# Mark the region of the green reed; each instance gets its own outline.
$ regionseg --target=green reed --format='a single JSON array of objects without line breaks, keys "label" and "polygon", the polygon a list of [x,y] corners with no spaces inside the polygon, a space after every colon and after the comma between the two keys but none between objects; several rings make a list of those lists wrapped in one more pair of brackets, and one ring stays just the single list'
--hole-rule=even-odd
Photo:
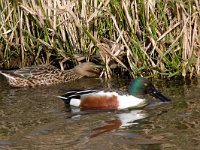
[{"label": "green reed", "polygon": [[[20,0],[16,1],[6,0],[0,0],[0,10],[1,14],[0,19],[0,67],[11,68],[16,65],[20,67],[35,64],[42,64],[59,63],[63,70],[63,64],[71,60],[74,62],[86,59],[92,61],[94,57],[99,60],[105,65],[104,73],[105,77],[110,78],[113,71],[116,66],[123,71],[128,71],[131,76],[162,77],[170,78],[173,77],[191,77],[200,75],[200,53],[199,48],[200,42],[199,37],[200,27],[200,7],[199,2],[195,0],[187,1],[175,1],[149,0],[145,1],[133,0],[109,0],[105,1],[101,0],[90,1],[82,0],[84,1],[62,0],[58,1],[42,0]],[[113,68],[113,61],[115,65]]]}]

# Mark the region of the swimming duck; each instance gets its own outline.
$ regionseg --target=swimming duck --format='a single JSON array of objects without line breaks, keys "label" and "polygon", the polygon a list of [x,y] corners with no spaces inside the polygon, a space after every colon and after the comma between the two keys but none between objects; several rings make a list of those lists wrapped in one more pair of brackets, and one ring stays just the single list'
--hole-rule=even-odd
[{"label": "swimming duck", "polygon": [[60,98],[64,101],[66,105],[70,105],[72,106],[79,107],[82,109],[94,109],[107,110],[105,109],[112,110],[117,110],[129,108],[136,108],[143,107],[147,105],[147,101],[142,97],[146,94],[149,94],[154,97],[159,99],[164,102],[169,102],[170,100],[169,98],[165,97],[162,93],[158,92],[152,83],[152,82],[145,78],[139,77],[141,78],[137,78],[130,83],[129,88],[129,94],[125,95],[121,95],[116,92],[112,92],[93,90],[80,90],[70,91],[66,92],[63,96],[58,96],[58,98]]},{"label": "swimming duck", "polygon": [[0,71],[0,75],[1,74],[6,77],[10,86],[13,87],[32,87],[44,85],[50,85],[54,84],[67,82],[73,80],[78,79],[84,76],[88,76],[91,77],[99,75],[100,71],[100,66],[90,62],[86,62],[79,65],[78,65],[71,69],[63,71],[51,65],[44,65],[32,66],[23,68],[16,70],[5,70]]}]

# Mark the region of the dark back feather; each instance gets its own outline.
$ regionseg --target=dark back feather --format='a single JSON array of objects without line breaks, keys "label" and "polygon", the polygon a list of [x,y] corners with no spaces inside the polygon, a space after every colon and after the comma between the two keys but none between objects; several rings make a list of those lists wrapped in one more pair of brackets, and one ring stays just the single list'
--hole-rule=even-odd
[{"label": "dark back feather", "polygon": [[61,98],[65,103],[65,104],[69,105],[71,100],[71,99],[75,98],[73,99],[80,99],[82,95],[93,93],[98,92],[98,90],[72,90],[70,91],[69,91],[62,95],[63,96],[58,96],[58,98]]}]

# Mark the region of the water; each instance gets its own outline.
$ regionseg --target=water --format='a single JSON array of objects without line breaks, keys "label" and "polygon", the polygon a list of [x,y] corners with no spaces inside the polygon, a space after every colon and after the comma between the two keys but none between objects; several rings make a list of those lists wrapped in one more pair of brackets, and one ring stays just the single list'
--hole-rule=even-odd
[{"label": "water", "polygon": [[66,90],[93,88],[97,89],[106,88],[110,88],[117,89],[121,91],[125,91],[130,80],[122,80],[116,79],[108,82],[104,82],[98,79],[82,79],[65,84],[57,85],[48,87],[30,88],[10,88],[3,77],[0,77],[0,149],[10,150],[15,149],[20,149],[54,150],[59,149],[96,150],[123,150],[129,149],[136,150],[177,150],[175,149],[187,150],[200,149],[200,101],[200,84],[195,79],[191,83],[187,83],[179,81],[164,81],[154,82],[156,87],[165,95],[172,99],[172,102],[168,104],[159,103],[159,101],[149,96],[147,98],[151,101],[150,105],[142,109],[136,110],[110,111],[81,111],[75,108],[65,107],[63,102],[54,96],[63,94]]}]

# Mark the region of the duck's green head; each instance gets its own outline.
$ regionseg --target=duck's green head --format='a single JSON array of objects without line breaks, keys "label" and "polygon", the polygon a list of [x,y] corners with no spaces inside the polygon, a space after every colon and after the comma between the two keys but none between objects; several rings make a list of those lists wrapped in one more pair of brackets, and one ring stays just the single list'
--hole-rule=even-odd
[{"label": "duck's green head", "polygon": [[141,95],[150,94],[150,95],[159,99],[164,102],[169,102],[170,100],[170,99],[166,97],[162,94],[156,90],[156,89],[152,83],[152,82],[145,78],[140,77],[135,79],[130,83],[129,88],[129,93],[132,95]]}]

